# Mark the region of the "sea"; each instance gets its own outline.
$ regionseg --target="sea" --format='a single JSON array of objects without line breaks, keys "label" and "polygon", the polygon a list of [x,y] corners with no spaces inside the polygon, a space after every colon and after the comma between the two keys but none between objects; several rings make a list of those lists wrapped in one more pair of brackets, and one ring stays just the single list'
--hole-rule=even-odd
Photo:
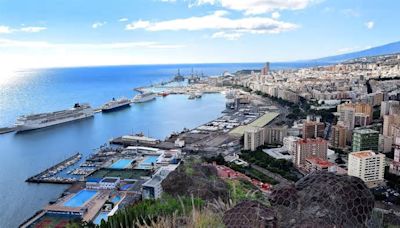
[{"label": "sea", "polygon": [[[128,134],[142,133],[153,138],[163,139],[173,132],[196,127],[220,116],[225,108],[225,98],[220,94],[206,94],[201,99],[189,100],[186,95],[171,95],[164,98],[160,97],[153,101],[141,104],[135,104],[128,108],[109,113],[99,113],[92,118],[43,129],[20,133],[11,133],[0,135],[0,227],[16,227],[46,205],[59,197],[69,185],[39,184],[32,184],[24,182],[27,178],[36,174],[78,152],[87,157],[112,138]],[[93,107],[98,107],[113,98],[125,97],[132,98],[136,93],[134,88],[160,83],[172,79],[179,69],[181,74],[188,75],[192,73],[203,74],[207,76],[217,76],[227,71],[232,72],[244,69],[260,69],[264,63],[236,63],[232,64],[188,64],[87,67],[22,70],[0,75],[0,127],[12,126],[18,116],[22,115],[68,109],[76,103],[88,103]],[[278,69],[294,67],[310,66],[305,63],[271,64],[272,68]]]}]

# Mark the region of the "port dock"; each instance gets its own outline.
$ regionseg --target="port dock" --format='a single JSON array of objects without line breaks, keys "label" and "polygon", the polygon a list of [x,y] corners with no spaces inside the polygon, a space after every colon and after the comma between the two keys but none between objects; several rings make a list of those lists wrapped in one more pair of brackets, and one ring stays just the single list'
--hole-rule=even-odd
[{"label": "port dock", "polygon": [[77,153],[63,161],[55,165],[36,175],[28,178],[25,182],[34,183],[42,183],[63,184],[70,184],[74,183],[79,180],[75,178],[69,178],[57,177],[56,175],[67,168],[77,163],[82,157],[81,153]]}]

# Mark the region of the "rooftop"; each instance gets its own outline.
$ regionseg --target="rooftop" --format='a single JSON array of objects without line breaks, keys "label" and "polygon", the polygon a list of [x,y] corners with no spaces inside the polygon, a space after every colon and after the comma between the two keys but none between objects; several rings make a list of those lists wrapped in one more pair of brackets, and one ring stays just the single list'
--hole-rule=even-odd
[{"label": "rooftop", "polygon": [[328,168],[335,165],[334,164],[334,163],[328,161],[317,157],[313,157],[311,158],[307,158],[306,160],[315,165],[319,165],[317,166],[324,168]]},{"label": "rooftop", "polygon": [[351,156],[354,156],[360,158],[367,158],[376,156],[377,154],[371,150],[366,150],[368,151],[364,151],[354,152],[350,153]]},{"label": "rooftop", "polygon": [[249,129],[251,128],[258,127],[263,127],[270,123],[273,120],[279,116],[281,114],[274,112],[267,112],[265,114],[249,124],[240,126],[232,130],[229,134],[237,136],[243,136],[244,132]]},{"label": "rooftop", "polygon": [[285,147],[279,147],[281,148],[264,149],[263,148],[263,152],[276,159],[280,159],[291,160],[292,158],[292,156],[288,154],[288,149]]},{"label": "rooftop", "polygon": [[365,134],[379,134],[379,132],[371,129],[354,129],[354,133]]}]

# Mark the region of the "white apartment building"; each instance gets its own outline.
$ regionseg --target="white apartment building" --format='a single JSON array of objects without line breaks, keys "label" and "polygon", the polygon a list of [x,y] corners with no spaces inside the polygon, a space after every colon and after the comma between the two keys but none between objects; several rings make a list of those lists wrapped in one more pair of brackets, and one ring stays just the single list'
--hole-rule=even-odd
[{"label": "white apartment building", "polygon": [[301,139],[301,138],[294,136],[288,136],[283,138],[283,145],[288,151],[288,153],[292,155],[296,150],[296,145],[297,141]]},{"label": "white apartment building", "polygon": [[265,138],[264,133],[264,129],[259,127],[252,127],[250,128],[245,130],[244,135],[244,150],[248,150],[255,151],[259,146],[264,145]]},{"label": "white apartment building", "polygon": [[380,153],[377,154],[371,150],[355,152],[349,153],[348,166],[348,175],[358,177],[366,183],[368,187],[374,187],[378,185],[383,182],[384,178],[384,174],[385,164],[384,166],[385,159],[385,155]]}]

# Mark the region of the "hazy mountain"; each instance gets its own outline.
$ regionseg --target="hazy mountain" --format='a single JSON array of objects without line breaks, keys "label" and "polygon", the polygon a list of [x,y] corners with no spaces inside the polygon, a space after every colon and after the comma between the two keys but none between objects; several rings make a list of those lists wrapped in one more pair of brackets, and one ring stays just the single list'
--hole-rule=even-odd
[{"label": "hazy mountain", "polygon": [[400,41],[396,42],[368,49],[360,51],[344,54],[333,56],[312,60],[313,61],[327,63],[335,63],[357,58],[362,57],[381,55],[390,54],[400,53]]}]

